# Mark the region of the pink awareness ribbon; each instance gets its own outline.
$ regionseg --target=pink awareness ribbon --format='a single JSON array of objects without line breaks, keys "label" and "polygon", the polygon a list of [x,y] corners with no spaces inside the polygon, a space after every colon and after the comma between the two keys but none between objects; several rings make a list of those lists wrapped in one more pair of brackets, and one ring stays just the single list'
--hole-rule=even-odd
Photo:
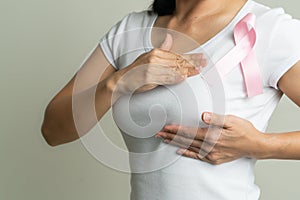
[{"label": "pink awareness ribbon", "polygon": [[213,85],[217,82],[216,75],[218,72],[221,79],[231,72],[234,68],[240,64],[242,70],[244,81],[245,86],[248,97],[252,97],[263,93],[263,89],[262,80],[256,56],[254,49],[253,49],[256,42],[255,19],[255,14],[249,13],[241,20],[237,23],[234,29],[234,38],[236,46],[232,49],[222,58],[216,63],[215,68],[212,68],[206,72],[203,76],[209,85]]}]

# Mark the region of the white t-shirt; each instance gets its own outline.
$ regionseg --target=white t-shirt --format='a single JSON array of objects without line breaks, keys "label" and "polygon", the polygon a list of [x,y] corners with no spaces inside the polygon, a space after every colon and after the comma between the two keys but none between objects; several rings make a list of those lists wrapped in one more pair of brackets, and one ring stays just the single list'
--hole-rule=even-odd
[{"label": "white t-shirt", "polygon": [[[204,50],[212,62],[216,62],[234,47],[233,34],[233,28],[246,14],[253,13],[257,17],[256,21],[257,41],[255,49],[263,81],[263,94],[250,98],[246,95],[241,67],[237,66],[223,80],[222,92],[215,94],[209,90],[201,75],[194,76],[179,84],[166,87],[160,86],[153,90],[143,93],[133,95],[129,98],[125,96],[119,99],[113,106],[114,119],[120,130],[130,152],[145,153],[161,150],[151,157],[144,157],[140,160],[132,158],[131,163],[133,171],[145,171],[145,173],[132,173],[131,180],[132,191],[131,192],[131,200],[188,200],[192,199],[211,200],[255,200],[259,198],[259,189],[254,182],[254,167],[256,160],[244,158],[220,165],[214,166],[201,161],[183,157],[178,158],[175,150],[179,148],[164,144],[160,139],[153,136],[164,124],[173,123],[180,123],[184,125],[193,125],[201,123],[201,115],[203,111],[224,111],[224,114],[232,114],[251,121],[258,130],[265,131],[271,116],[282,95],[277,86],[278,81],[285,72],[300,60],[300,22],[285,14],[282,8],[272,9],[250,0],[243,7],[229,25],[202,46],[191,52],[200,52]],[[150,40],[151,29],[158,15],[145,11],[138,13],[134,12],[129,14],[113,27],[100,41],[100,45],[106,57],[117,70],[124,68],[133,62],[137,57],[153,48]],[[153,172],[152,168],[160,168]],[[216,96],[219,100],[215,101]]]}]

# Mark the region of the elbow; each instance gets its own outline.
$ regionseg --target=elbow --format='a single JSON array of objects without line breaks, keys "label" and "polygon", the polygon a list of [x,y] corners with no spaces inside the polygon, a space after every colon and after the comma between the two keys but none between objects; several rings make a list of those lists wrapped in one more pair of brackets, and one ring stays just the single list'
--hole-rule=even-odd
[{"label": "elbow", "polygon": [[56,140],[53,133],[50,128],[48,128],[46,123],[44,121],[41,127],[41,131],[42,135],[46,142],[49,146],[54,147],[59,145],[58,141]]},{"label": "elbow", "polygon": [[44,139],[49,146],[53,147],[57,146],[61,144],[61,141],[59,141],[60,137],[58,135],[59,130],[57,126],[57,122],[55,120],[56,118],[52,108],[50,104],[49,104],[46,109],[44,115],[44,117],[40,130]]},{"label": "elbow", "polygon": [[40,129],[43,137],[48,145],[52,147],[58,146],[64,144],[74,141],[79,137],[70,125],[60,117],[58,117],[60,113],[56,111],[55,107],[49,105],[46,109],[43,122]]}]

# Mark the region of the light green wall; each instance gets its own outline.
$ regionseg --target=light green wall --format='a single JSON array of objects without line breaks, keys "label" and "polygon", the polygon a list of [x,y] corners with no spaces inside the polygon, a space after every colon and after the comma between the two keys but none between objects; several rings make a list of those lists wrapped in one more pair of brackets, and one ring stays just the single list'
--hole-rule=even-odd
[{"label": "light green wall", "polygon": [[[39,132],[45,106],[53,96],[73,75],[85,57],[96,44],[100,37],[118,20],[127,13],[136,10],[145,9],[150,2],[149,0],[133,0],[129,1],[113,0],[108,1],[94,0],[79,1],[69,0],[54,1],[36,0],[19,1],[13,0],[0,0],[0,7],[0,71],[1,104],[0,109],[1,134],[0,147],[0,200],[65,200],[128,199],[129,193],[129,176],[103,166],[90,155],[79,141],[55,148],[48,147]],[[257,164],[257,182],[263,189],[262,200],[300,199],[300,186],[300,162],[262,161]],[[296,121],[300,116],[299,109],[285,98],[281,103],[272,119],[269,131],[300,130],[300,123]],[[299,9],[300,4],[297,0],[281,1],[266,1],[259,1],[269,5],[280,5],[296,17],[300,18]],[[120,137],[109,117],[107,116],[100,122],[107,130],[111,130],[111,138],[116,141],[120,141]]]}]

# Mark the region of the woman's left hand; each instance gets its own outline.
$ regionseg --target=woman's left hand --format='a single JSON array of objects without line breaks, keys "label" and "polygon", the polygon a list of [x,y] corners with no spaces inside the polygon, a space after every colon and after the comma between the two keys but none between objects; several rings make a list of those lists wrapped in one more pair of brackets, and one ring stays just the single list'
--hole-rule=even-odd
[{"label": "woman's left hand", "polygon": [[216,165],[232,161],[242,157],[259,158],[261,152],[263,152],[262,145],[264,138],[264,134],[256,129],[252,124],[252,123],[246,120],[235,116],[229,115],[224,116],[210,113],[203,113],[202,118],[206,124],[211,125],[209,128],[189,127],[185,127],[178,125],[166,125],[161,131],[156,134],[156,137],[163,138],[165,143],[172,144],[181,148],[176,152],[184,156],[197,159]]}]

